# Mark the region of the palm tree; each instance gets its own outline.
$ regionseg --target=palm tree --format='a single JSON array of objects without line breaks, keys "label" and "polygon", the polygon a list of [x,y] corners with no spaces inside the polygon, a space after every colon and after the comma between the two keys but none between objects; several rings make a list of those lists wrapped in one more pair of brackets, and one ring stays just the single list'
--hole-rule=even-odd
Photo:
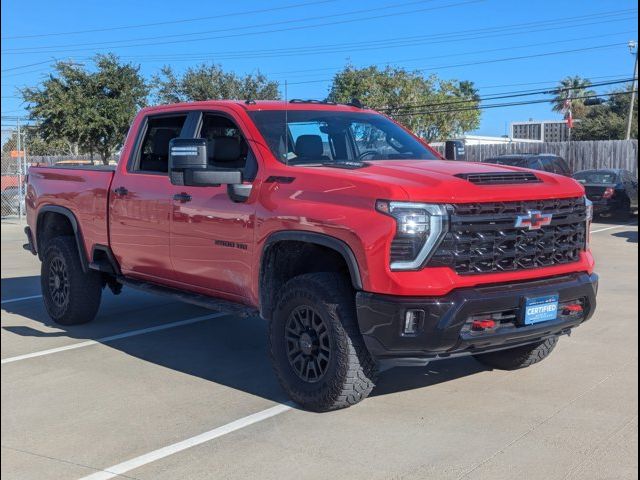
[{"label": "palm tree", "polygon": [[582,118],[586,113],[585,99],[576,98],[595,94],[596,93],[588,88],[592,85],[588,79],[577,76],[569,76],[560,81],[555,97],[551,102],[553,111],[562,112],[564,108],[566,99],[571,99],[572,114],[574,118]]}]

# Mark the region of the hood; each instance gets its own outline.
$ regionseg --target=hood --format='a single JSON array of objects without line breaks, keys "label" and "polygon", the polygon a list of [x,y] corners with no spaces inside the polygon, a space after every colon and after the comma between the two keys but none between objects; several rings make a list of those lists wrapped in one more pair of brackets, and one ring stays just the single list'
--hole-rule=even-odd
[{"label": "hood", "polygon": [[[529,200],[578,197],[584,195],[584,188],[576,181],[568,177],[516,167],[470,162],[427,160],[387,160],[370,162],[368,167],[344,172],[379,185],[394,186],[404,192],[409,200],[419,202],[460,203]],[[455,175],[475,174],[514,173],[533,173],[540,181],[536,183],[488,184],[477,184]]]}]

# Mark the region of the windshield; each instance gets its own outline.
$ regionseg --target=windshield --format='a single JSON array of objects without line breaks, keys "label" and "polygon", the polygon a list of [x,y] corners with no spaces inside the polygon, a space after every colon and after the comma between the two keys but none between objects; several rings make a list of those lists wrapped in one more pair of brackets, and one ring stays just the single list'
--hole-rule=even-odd
[{"label": "windshield", "polygon": [[[348,162],[403,159],[438,159],[435,154],[402,128],[382,115],[371,113],[365,113],[311,110],[307,111],[295,110],[290,111],[275,110],[271,111],[254,111],[249,114],[267,142],[274,155],[279,161],[290,164],[338,164]],[[287,127],[285,131],[285,116]]]},{"label": "windshield", "polygon": [[496,158],[489,158],[482,161],[485,163],[490,163],[500,165],[512,166],[521,167],[525,167],[526,163],[525,159],[521,158],[513,157],[498,157]]},{"label": "windshield", "polygon": [[601,185],[609,184],[613,184],[617,183],[617,175],[615,172],[605,171],[585,171],[574,174],[574,178],[581,183],[586,184],[603,184]]}]

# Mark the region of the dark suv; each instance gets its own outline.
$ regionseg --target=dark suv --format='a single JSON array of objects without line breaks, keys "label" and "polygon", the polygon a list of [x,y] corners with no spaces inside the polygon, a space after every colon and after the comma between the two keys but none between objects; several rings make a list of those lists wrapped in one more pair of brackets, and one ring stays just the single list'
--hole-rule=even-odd
[{"label": "dark suv", "polygon": [[559,174],[565,176],[571,176],[572,172],[566,161],[561,157],[550,154],[509,154],[483,159],[484,163],[513,166],[544,171],[551,173]]}]

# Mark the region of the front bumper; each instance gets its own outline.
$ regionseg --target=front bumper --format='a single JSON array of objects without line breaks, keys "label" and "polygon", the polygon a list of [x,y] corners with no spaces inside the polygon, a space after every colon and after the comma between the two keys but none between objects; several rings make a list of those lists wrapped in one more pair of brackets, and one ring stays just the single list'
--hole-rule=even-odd
[{"label": "front bumper", "polygon": [[[409,358],[422,359],[432,359],[462,354],[478,353],[509,348],[538,341],[548,337],[568,333],[572,329],[590,318],[595,311],[598,275],[583,273],[575,273],[568,275],[532,281],[459,289],[443,297],[404,297],[358,292],[356,298],[358,323],[366,345],[371,355],[377,359]],[[481,333],[468,330],[470,318],[476,315],[504,312],[514,312],[519,317],[525,297],[539,297],[558,293],[560,304],[577,301],[584,307],[580,315],[561,315],[555,320],[532,325],[525,325],[517,318],[512,322],[499,323],[495,329]],[[423,310],[424,315],[417,333],[412,335],[403,335],[405,313],[410,309]]]}]

